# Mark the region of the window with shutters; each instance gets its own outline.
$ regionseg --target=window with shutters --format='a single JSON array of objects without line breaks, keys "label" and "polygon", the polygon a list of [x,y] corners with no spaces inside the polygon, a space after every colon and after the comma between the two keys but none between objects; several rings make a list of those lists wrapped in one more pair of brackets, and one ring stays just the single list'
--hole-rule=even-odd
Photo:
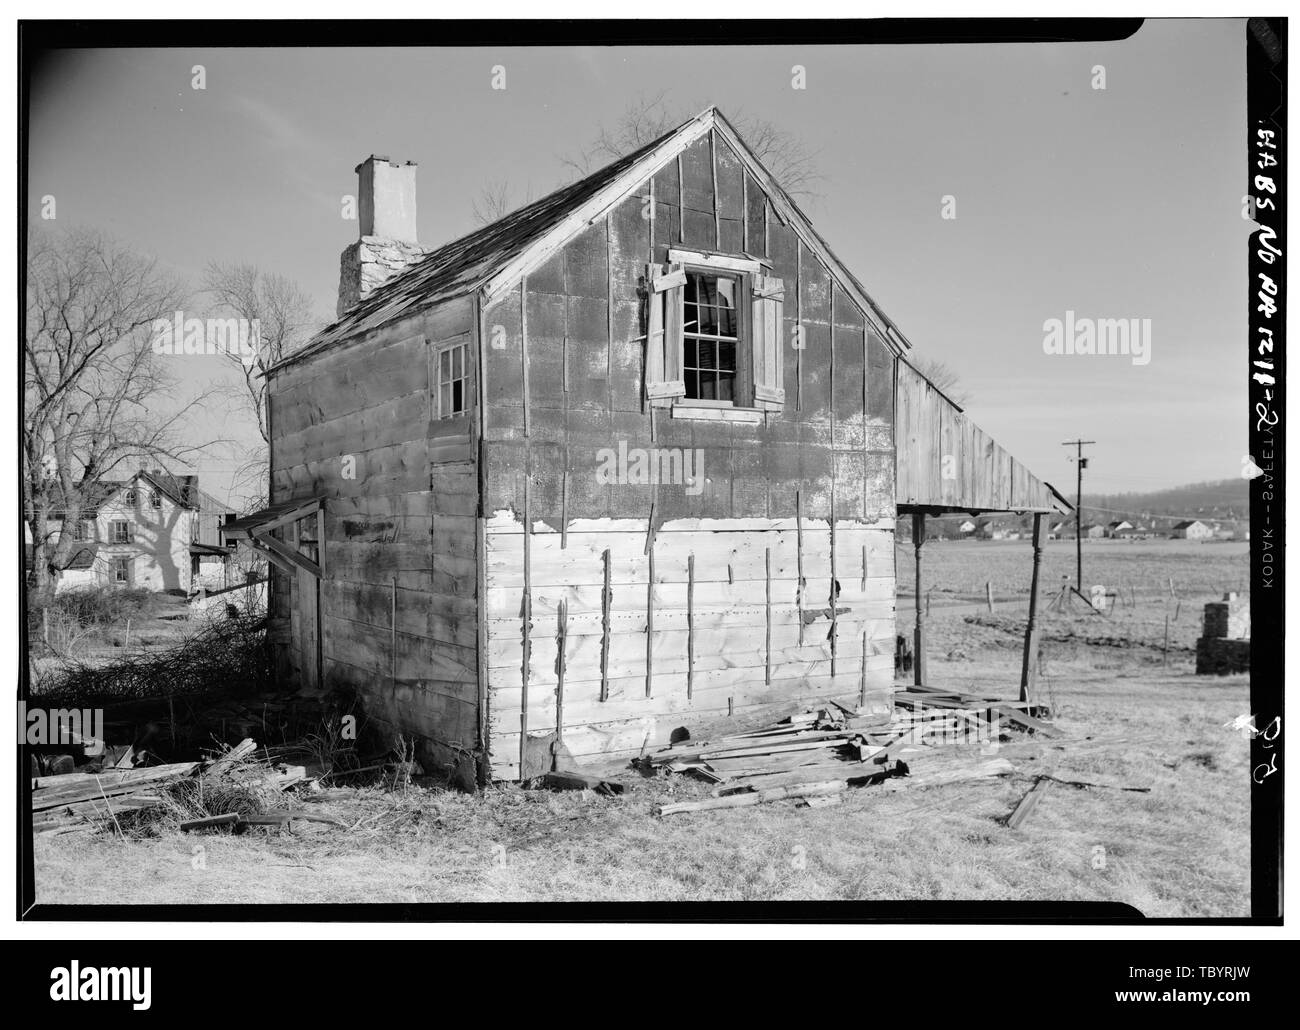
[{"label": "window with shutters", "polygon": [[742,294],[742,283],[740,277],[688,272],[684,289],[683,318],[684,356],[684,397],[688,399],[737,402],[737,352],[740,341],[739,299]]},{"label": "window with shutters", "polygon": [[111,534],[110,539],[113,544],[127,544],[132,542],[132,537],[130,523],[124,520],[115,520],[111,522]]},{"label": "window with shutters", "polygon": [[114,584],[130,586],[131,581],[131,561],[127,558],[117,558],[112,560],[112,576]]},{"label": "window with shutters", "polygon": [[647,322],[646,399],[651,406],[671,408],[673,417],[739,418],[748,421],[760,421],[766,412],[780,412],[784,406],[781,351],[784,287],[783,279],[770,275],[766,264],[758,259],[672,249],[668,264],[647,266]]}]

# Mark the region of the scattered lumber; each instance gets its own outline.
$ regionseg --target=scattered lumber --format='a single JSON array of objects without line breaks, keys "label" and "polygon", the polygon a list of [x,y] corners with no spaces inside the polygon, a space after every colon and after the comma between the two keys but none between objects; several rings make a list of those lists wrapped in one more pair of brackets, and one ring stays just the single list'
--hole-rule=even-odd
[{"label": "scattered lumber", "polygon": [[919,787],[933,787],[981,779],[1013,775],[1017,768],[1009,761],[1000,758],[976,764],[921,772],[900,780],[891,780],[881,786],[884,790]]},{"label": "scattered lumber", "polygon": [[198,769],[199,762],[187,762],[141,769],[113,770],[98,774],[73,774],[55,777],[43,777],[37,780],[38,786],[33,790],[31,808],[33,812],[64,807],[82,802],[136,793],[147,786],[155,786],[166,781],[190,775]]},{"label": "scattered lumber", "polygon": [[837,793],[847,788],[847,780],[833,780],[738,793],[722,797],[660,805],[656,812],[661,816],[690,812],[745,807],[791,798],[800,798]]},{"label": "scattered lumber", "polygon": [[1001,704],[994,706],[994,711],[1002,714],[1013,721],[1039,734],[1049,737],[1058,737],[1062,735],[1061,731],[1054,726],[1035,718],[1009,706]]},{"label": "scattered lumber", "polygon": [[1030,817],[1053,780],[1047,777],[1040,776],[1035,778],[1035,782],[1028,792],[1023,796],[1015,809],[1005,820],[1005,825],[1011,829],[1017,829]]},{"label": "scattered lumber", "polygon": [[754,775],[734,782],[725,783],[714,788],[712,795],[718,797],[730,796],[736,793],[762,790],[777,787],[796,786],[803,783],[816,782],[840,779],[856,787],[879,781],[891,776],[904,774],[908,771],[906,764],[892,762],[881,766],[840,761],[821,763],[793,771]]},{"label": "scattered lumber", "polygon": [[[200,778],[205,782],[219,781],[231,787],[264,787],[281,792],[308,779],[304,766],[271,766],[253,761],[258,746],[252,738],[246,738],[233,748],[207,762],[186,762],[139,768],[110,768],[98,773],[83,773],[34,778],[30,809],[34,831],[60,830],[92,820],[115,819],[124,812],[156,806],[163,802],[162,792],[187,779]],[[210,825],[225,825],[233,822],[225,815],[186,821],[182,828],[190,829]]]}]

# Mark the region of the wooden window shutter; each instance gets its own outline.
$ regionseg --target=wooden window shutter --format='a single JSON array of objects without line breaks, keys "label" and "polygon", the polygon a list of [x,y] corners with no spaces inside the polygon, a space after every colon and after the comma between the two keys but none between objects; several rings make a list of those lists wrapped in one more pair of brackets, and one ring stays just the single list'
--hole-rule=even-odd
[{"label": "wooden window shutter", "polygon": [[686,278],[681,264],[662,266],[652,264],[647,266],[647,282],[649,291],[646,363],[646,395],[653,406],[668,406],[685,395],[685,382],[683,364],[683,297]]},{"label": "wooden window shutter", "polygon": [[784,334],[783,318],[784,280],[778,276],[757,274],[752,277],[752,340],[754,399],[756,407],[772,410],[781,410],[784,406],[782,338]]}]

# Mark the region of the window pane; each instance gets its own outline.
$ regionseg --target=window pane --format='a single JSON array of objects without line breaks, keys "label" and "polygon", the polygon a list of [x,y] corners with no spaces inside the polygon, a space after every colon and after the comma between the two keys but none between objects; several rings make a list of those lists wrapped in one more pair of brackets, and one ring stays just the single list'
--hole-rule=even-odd
[{"label": "window pane", "polygon": [[701,307],[699,310],[699,321],[700,325],[699,332],[710,335],[717,335],[718,329],[717,308],[711,307]]},{"label": "window pane", "polygon": [[716,282],[717,295],[720,306],[734,310],[735,306],[736,281],[729,279],[719,278]]},{"label": "window pane", "polygon": [[723,370],[735,371],[737,369],[736,358],[736,345],[733,343],[718,343],[718,367]]},{"label": "window pane", "polygon": [[717,345],[710,341],[705,341],[701,340],[698,345],[699,355],[699,363],[698,367],[710,369],[716,368],[717,355],[716,352]]},{"label": "window pane", "polygon": [[693,369],[687,369],[685,373],[685,397],[692,399],[701,399],[700,389],[699,373]]},{"label": "window pane", "polygon": [[683,324],[686,332],[698,332],[698,311],[695,305],[687,303],[684,308],[684,319]]},{"label": "window pane", "polygon": [[464,411],[463,385],[463,380],[457,380],[453,385],[452,411],[458,413]]},{"label": "window pane", "polygon": [[446,417],[450,412],[451,390],[451,386],[449,382],[444,382],[440,385],[439,406],[439,417]]},{"label": "window pane", "polygon": [[687,305],[694,305],[698,299],[698,284],[700,277],[698,274],[688,274],[686,284],[684,288],[684,299]]},{"label": "window pane", "polygon": [[734,400],[734,384],[735,376],[727,373],[721,373],[718,378],[717,395],[717,399],[726,401],[730,401]]},{"label": "window pane", "polygon": [[719,312],[719,335],[734,337],[737,336],[737,321],[735,307],[724,307]]}]

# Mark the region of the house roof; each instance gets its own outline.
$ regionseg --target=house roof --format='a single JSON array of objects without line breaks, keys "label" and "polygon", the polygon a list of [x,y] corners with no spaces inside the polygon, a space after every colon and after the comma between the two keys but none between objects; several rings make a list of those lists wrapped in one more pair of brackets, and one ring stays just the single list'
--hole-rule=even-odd
[{"label": "house roof", "polygon": [[1185,529],[1189,528],[1195,525],[1206,525],[1199,520],[1185,520],[1177,523],[1172,527],[1174,530]]},{"label": "house roof", "polygon": [[[160,470],[151,471],[142,469],[129,478],[118,480],[101,480],[92,486],[82,506],[81,513],[82,518],[94,518],[100,508],[120,492],[130,487],[137,478],[142,479],[182,507],[198,508],[200,495],[205,496],[198,488],[198,475],[176,475]],[[66,499],[56,498],[51,507],[51,517],[63,519],[68,507]]]},{"label": "house roof", "polygon": [[716,108],[712,106],[670,132],[584,178],[433,251],[395,275],[321,331],[304,346],[267,369],[267,375],[339,342],[416,311],[481,289],[490,294],[498,293],[547,257],[559,243],[581,232],[696,140],[713,131],[726,140],[749,173],[765,188],[778,214],[829,265],[896,353],[911,345],[891,320],[881,311],[849,269],[832,252],[797,205],[758,160]]}]

